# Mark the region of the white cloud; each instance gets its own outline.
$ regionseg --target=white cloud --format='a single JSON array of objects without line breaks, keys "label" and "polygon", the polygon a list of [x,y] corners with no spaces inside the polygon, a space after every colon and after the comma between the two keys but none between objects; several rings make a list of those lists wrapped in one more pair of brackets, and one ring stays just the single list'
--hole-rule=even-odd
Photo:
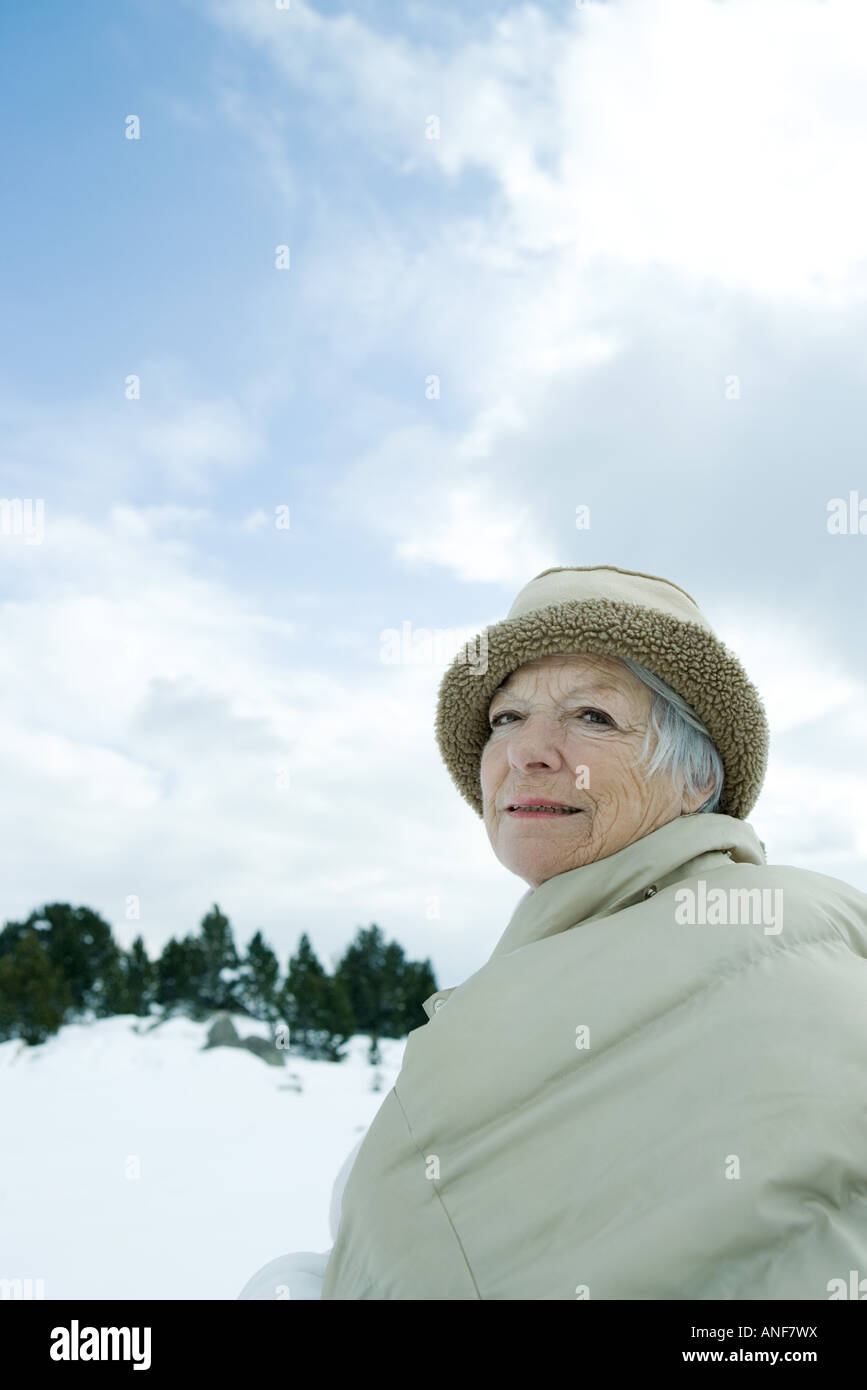
[{"label": "white cloud", "polygon": [[[404,412],[420,402],[430,373],[441,378],[441,401],[430,403],[432,430],[399,423],[347,469],[338,489],[370,530],[389,538],[397,562],[435,565],[465,582],[511,582],[561,560],[575,504],[589,501],[587,479],[599,488],[616,440],[619,469],[580,553],[612,536],[622,510],[618,498],[663,449],[666,469],[681,474],[701,468],[680,444],[722,394],[726,374],[739,373],[747,403],[776,389],[773,378],[821,316],[840,336],[841,355],[863,335],[852,313],[863,300],[867,201],[861,190],[860,153],[867,131],[867,12],[856,4],[823,5],[807,0],[631,0],[546,11],[528,4],[468,24],[465,39],[451,10],[439,46],[410,41],[396,24],[378,30],[353,14],[324,15],[298,1],[290,19],[269,4],[222,0],[210,13],[266,56],[279,83],[308,96],[311,129],[324,117],[362,145],[358,154],[402,170],[391,199],[358,181],[355,208],[341,201],[340,182],[317,185],[311,213],[324,235],[313,239],[297,283],[298,303],[313,324],[331,325],[321,373],[324,389],[359,410],[345,373],[400,343],[391,396]],[[762,316],[763,332],[787,345],[773,360],[747,348],[738,330],[740,310]],[[444,180],[419,213],[410,201],[437,169]],[[634,458],[624,457],[629,413],[635,413]],[[369,416],[387,419],[388,397],[371,401]],[[577,445],[570,451],[562,435],[572,411]],[[424,138],[429,114],[440,118],[439,140]],[[676,497],[661,520],[678,530]],[[412,491],[395,478],[401,453]],[[733,470],[753,471],[747,451]]]},{"label": "white cloud", "polygon": [[195,531],[200,523],[213,520],[213,513],[205,508],[189,508],[170,503],[135,508],[121,503],[110,508],[110,519],[116,535],[138,539]]},{"label": "white cloud", "polygon": [[[492,175],[504,197],[512,251],[544,252],[568,247],[586,268],[598,258],[628,264],[668,263],[689,276],[710,276],[766,294],[836,295],[865,290],[863,258],[867,205],[857,176],[867,123],[867,13],[857,0],[825,5],[812,0],[631,0],[544,12],[532,4],[513,8],[490,24],[488,35],[443,52],[412,44],[394,27],[379,33],[351,14],[325,17],[298,0],[290,22],[267,1],[223,0],[211,8],[216,19],[262,46],[286,79],[331,105],[334,119],[420,164],[432,157],[452,177],[469,167]],[[440,139],[425,140],[427,115],[440,116]]]},{"label": "white cloud", "polygon": [[[38,408],[22,399],[5,408],[6,449],[21,476],[46,499],[46,512],[63,497],[62,510],[68,510],[73,491],[77,508],[102,511],[129,490],[140,493],[145,482],[155,498],[170,494],[206,494],[223,478],[241,474],[261,459],[263,448],[262,426],[275,385],[255,385],[234,397],[198,391],[182,363],[167,359],[136,364],[141,386],[141,399],[125,399],[123,377],[105,389],[61,395],[52,403],[40,402]],[[179,521],[186,511],[191,522],[204,519],[204,508],[171,509],[177,504],[154,501],[147,510],[150,517]]]},{"label": "white cloud", "polygon": [[[511,499],[501,500],[487,470],[469,475],[467,464],[461,460],[462,442],[432,427],[393,432],[380,448],[361,458],[331,492],[340,517],[378,529],[392,539],[396,560],[407,565],[435,564],[450,570],[466,582],[510,582],[529,569],[546,567],[547,546],[537,532],[531,506],[516,508]],[[415,484],[411,492],[403,485],[408,459],[414,464]],[[477,436],[468,453],[485,452],[485,446]]]},{"label": "white cloud", "polygon": [[725,632],[725,642],[735,652],[759,690],[771,725],[777,735],[786,734],[821,717],[838,717],[846,707],[864,699],[864,686],[853,671],[844,665],[841,654],[823,626],[811,622],[801,614],[783,606],[765,604],[751,600],[749,620],[729,605],[714,606],[712,621],[719,634]]},{"label": "white cloud", "polygon": [[507,582],[517,574],[543,565],[546,551],[539,543],[534,550],[524,531],[528,521],[528,508],[517,514],[501,508],[498,515],[493,489],[487,481],[485,486],[480,483],[450,491],[439,497],[439,518],[431,521],[426,532],[421,532],[416,526],[414,535],[397,543],[395,552],[398,559],[414,563],[431,562],[447,568],[465,582]]}]

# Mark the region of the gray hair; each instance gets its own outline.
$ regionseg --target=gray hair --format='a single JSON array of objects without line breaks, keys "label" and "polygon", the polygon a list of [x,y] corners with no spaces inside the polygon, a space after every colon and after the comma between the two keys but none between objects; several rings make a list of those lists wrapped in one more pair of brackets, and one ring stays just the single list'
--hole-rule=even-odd
[{"label": "gray hair", "polygon": [[[662,679],[630,659],[616,658],[653,692],[649,723],[640,759],[646,766],[647,775],[651,776],[658,770],[669,771],[673,781],[682,776],[685,791],[690,795],[700,791],[713,776],[712,793],[695,813],[717,811],[723,787],[724,771],[722,761],[706,727],[686,701]],[[657,740],[653,755],[648,764],[651,738],[654,734]]]}]

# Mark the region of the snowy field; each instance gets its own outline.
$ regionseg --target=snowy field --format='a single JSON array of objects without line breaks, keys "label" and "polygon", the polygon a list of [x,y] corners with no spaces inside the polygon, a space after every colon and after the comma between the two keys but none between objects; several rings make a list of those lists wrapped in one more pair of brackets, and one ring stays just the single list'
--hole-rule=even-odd
[{"label": "snowy field", "polygon": [[[0,1112],[4,1137],[0,1149],[0,1278],[42,1279],[45,1299],[235,1299],[251,1275],[274,1257],[295,1251],[328,1251],[332,1245],[327,1221],[332,1185],[342,1164],[372,1120],[399,1072],[405,1041],[380,1041],[381,1066],[370,1067],[367,1036],[352,1038],[343,1063],[312,1061],[290,1055],[281,1069],[243,1049],[223,1047],[202,1051],[209,1025],[173,1018],[151,1030],[132,1015],[65,1027],[39,1047],[29,1047],[16,1040],[0,1043]],[[240,1036],[268,1036],[267,1026],[236,1015],[233,1020]],[[378,1071],[382,1089],[371,1089]]]}]

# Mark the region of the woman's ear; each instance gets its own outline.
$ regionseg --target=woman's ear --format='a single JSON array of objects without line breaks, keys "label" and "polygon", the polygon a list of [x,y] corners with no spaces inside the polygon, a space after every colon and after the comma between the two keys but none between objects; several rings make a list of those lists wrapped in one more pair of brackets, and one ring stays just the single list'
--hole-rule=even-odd
[{"label": "woman's ear", "polygon": [[714,783],[712,775],[702,789],[690,795],[684,790],[681,808],[681,815],[695,813],[711,794]]}]

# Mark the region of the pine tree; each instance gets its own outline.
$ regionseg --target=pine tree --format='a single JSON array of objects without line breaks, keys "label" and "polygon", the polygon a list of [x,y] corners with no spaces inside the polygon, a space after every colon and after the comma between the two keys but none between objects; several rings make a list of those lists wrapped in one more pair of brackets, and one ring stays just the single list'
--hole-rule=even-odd
[{"label": "pine tree", "polygon": [[118,952],[104,970],[102,984],[102,994],[99,1017],[122,1015],[132,1012],[127,977],[125,967],[125,953],[118,947]]},{"label": "pine tree", "polygon": [[302,1050],[310,1048],[310,1036],[323,1027],[326,973],[318,959],[307,934],[303,932],[296,953],[289,959],[287,974],[280,1001],[282,1014],[289,1026],[292,1042]]},{"label": "pine tree", "polygon": [[397,942],[390,942],[384,949],[382,961],[382,981],[380,997],[380,1009],[379,1030],[383,1036],[394,1038],[403,1035],[406,1006],[405,994],[407,961],[403,949]]},{"label": "pine tree", "polygon": [[368,929],[360,928],[338,964],[335,975],[344,985],[352,1007],[358,1031],[364,1033],[385,1032],[383,991],[386,972],[386,944],[380,928],[372,923]]},{"label": "pine tree", "polygon": [[70,904],[54,903],[32,912],[23,924],[8,923],[2,937],[7,942],[25,933],[28,928],[35,929],[48,954],[51,963],[65,979],[69,993],[71,1013],[78,1015],[92,1011],[96,1017],[105,1017],[114,1012],[118,999],[118,970],[121,950],[113,938],[110,925],[95,912],[85,907],[73,908]]},{"label": "pine tree", "polygon": [[240,968],[239,993],[239,1002],[243,1009],[254,1018],[268,1022],[273,1032],[278,1021],[282,1016],[278,996],[279,961],[276,955],[264,940],[261,931],[257,931],[248,944],[245,956]]},{"label": "pine tree", "polygon": [[179,1011],[199,1020],[207,1014],[200,1002],[200,983],[204,969],[204,963],[201,942],[196,938],[188,936],[181,941],[171,938],[165,945],[156,965],[156,1002],[163,1007],[165,1016]]},{"label": "pine tree", "polygon": [[345,1054],[346,1045],[357,1030],[354,1014],[349,996],[342,981],[335,977],[326,977],[326,998],[329,1023],[329,1035],[324,1047],[324,1053],[327,1060],[340,1061]]},{"label": "pine tree", "polygon": [[308,1055],[329,1060],[339,1060],[346,1041],[352,1036],[355,1026],[351,1003],[342,982],[329,978],[317,957],[308,936],[303,933],[296,954],[290,958],[286,980],[280,998],[281,1012],[289,1026],[292,1044]]},{"label": "pine tree", "polygon": [[0,931],[0,957],[11,952],[17,947],[18,943],[31,929],[22,922],[9,921]]},{"label": "pine tree", "polygon": [[373,923],[369,928],[360,928],[338,965],[334,975],[345,985],[355,1015],[357,1031],[392,1038],[400,1038],[427,1021],[422,1007],[423,1001],[436,991],[437,986],[429,960],[422,962],[407,961],[402,947],[396,942],[387,943],[379,927]]},{"label": "pine tree", "polygon": [[122,964],[126,988],[125,1011],[141,1017],[146,1017],[156,999],[157,976],[155,967],[148,957],[142,937],[138,935],[129,950],[123,953]]},{"label": "pine tree", "polygon": [[229,920],[215,903],[213,909],[202,919],[199,940],[202,951],[202,970],[198,985],[198,1001],[202,1010],[226,1010],[233,1011],[238,1010],[239,970],[240,963]]},{"label": "pine tree", "polygon": [[0,1039],[19,1037],[31,1045],[37,1045],[59,1029],[72,1005],[72,998],[67,984],[58,968],[52,963],[44,936],[32,926],[6,937],[0,960]]},{"label": "pine tree", "polygon": [[425,1000],[438,990],[438,986],[430,960],[426,959],[420,962],[406,961],[403,969],[402,1012],[399,1035],[403,1037],[415,1029],[427,1023],[427,1017],[422,1006]]}]

